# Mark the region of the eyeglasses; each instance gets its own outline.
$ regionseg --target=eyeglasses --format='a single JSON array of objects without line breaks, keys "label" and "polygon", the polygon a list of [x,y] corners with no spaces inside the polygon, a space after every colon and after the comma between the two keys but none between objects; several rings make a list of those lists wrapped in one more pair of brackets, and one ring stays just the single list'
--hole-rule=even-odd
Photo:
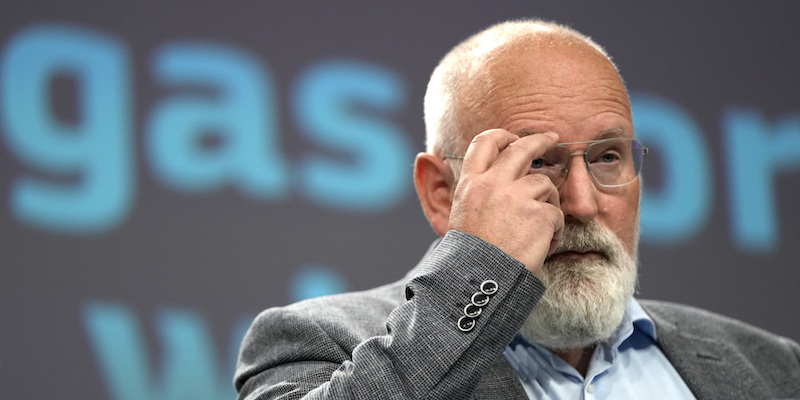
[{"label": "eyeglasses", "polygon": [[[571,164],[572,156],[583,155],[590,176],[597,185],[603,187],[619,187],[627,185],[636,180],[640,173],[644,157],[650,151],[637,140],[632,138],[610,138],[598,140],[578,142],[560,143],[553,149],[545,153],[543,157],[533,160],[531,166],[531,172],[544,174],[548,176],[557,188],[566,180]],[[571,152],[567,145],[588,144],[584,152]],[[447,154],[442,159],[454,159],[463,160],[463,156]]]}]

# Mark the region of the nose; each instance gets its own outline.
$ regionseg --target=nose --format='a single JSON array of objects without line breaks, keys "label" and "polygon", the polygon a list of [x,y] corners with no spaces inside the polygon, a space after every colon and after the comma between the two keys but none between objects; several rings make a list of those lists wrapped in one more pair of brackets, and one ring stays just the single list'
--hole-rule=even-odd
[{"label": "nose", "polygon": [[598,209],[596,198],[597,188],[584,162],[582,154],[573,154],[572,164],[565,179],[559,187],[560,202],[561,208],[565,216],[567,222],[573,221],[575,222],[588,223],[597,215]]}]

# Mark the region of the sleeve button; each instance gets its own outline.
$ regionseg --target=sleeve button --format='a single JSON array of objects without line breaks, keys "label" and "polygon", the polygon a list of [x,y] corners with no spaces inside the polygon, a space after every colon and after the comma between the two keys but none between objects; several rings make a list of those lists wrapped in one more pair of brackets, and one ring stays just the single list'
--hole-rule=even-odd
[{"label": "sleeve button", "polygon": [[477,305],[475,306],[482,307],[489,303],[490,298],[489,296],[481,292],[477,292],[472,296],[471,300],[472,304]]},{"label": "sleeve button", "polygon": [[487,280],[482,283],[480,288],[482,293],[486,294],[487,295],[492,295],[496,293],[498,289],[498,284],[493,280]]},{"label": "sleeve button", "polygon": [[470,318],[474,318],[478,317],[481,313],[482,312],[482,308],[474,304],[470,303],[465,306],[464,311],[465,316],[469,317]]},{"label": "sleeve button", "polygon": [[464,332],[468,332],[472,330],[475,326],[477,322],[473,319],[466,316],[462,316],[458,321],[457,325],[460,330]]}]

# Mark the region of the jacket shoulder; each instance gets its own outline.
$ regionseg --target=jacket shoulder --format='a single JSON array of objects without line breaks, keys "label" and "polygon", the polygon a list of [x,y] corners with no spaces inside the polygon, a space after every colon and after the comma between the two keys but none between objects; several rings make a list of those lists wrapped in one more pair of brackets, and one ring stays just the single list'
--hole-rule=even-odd
[{"label": "jacket shoulder", "polygon": [[654,319],[659,344],[666,355],[693,390],[709,395],[730,392],[731,388],[738,388],[737,397],[748,398],[795,398],[800,395],[800,346],[794,341],[741,321],[694,307],[659,301],[639,301],[643,308]]},{"label": "jacket shoulder", "polygon": [[344,362],[351,359],[354,348],[365,339],[387,334],[386,323],[388,316],[402,301],[402,281],[362,292],[352,292],[309,299],[286,306],[270,308],[262,312],[255,318],[242,342],[234,382],[237,389],[241,389],[247,379],[278,365],[313,360],[330,364],[331,372]]},{"label": "jacket shoulder", "polygon": [[739,320],[710,311],[691,306],[664,301],[644,300],[639,300],[645,310],[656,322],[669,328],[674,328],[686,335],[716,338],[727,337],[745,340],[748,338],[771,341],[788,340],[763,329]]}]

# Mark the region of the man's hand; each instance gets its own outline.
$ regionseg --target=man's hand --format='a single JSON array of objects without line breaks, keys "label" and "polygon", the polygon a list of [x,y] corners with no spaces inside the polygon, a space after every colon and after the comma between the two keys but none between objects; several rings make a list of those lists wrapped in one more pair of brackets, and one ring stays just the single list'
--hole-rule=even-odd
[{"label": "man's hand", "polygon": [[556,188],[547,176],[540,174],[529,174],[531,163],[557,144],[559,139],[555,133],[533,134],[521,138],[505,130],[493,129],[477,135],[472,141],[465,155],[460,180],[455,190],[448,228],[471,234],[495,245],[522,263],[533,273],[538,273],[546,257],[554,251],[560,241],[564,227],[564,216],[559,206],[559,195]]}]

